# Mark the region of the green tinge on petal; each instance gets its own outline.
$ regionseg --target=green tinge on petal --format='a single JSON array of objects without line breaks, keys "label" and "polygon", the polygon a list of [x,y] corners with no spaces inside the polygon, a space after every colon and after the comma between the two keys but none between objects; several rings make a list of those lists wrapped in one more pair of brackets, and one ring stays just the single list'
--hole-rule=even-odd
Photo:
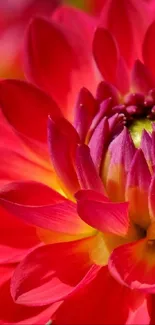
[{"label": "green tinge on petal", "polygon": [[152,132],[152,122],[150,120],[146,119],[138,119],[140,120],[135,120],[129,128],[130,133],[134,143],[136,147],[139,147],[140,145],[141,140],[142,136],[142,133],[144,129],[149,132]]}]

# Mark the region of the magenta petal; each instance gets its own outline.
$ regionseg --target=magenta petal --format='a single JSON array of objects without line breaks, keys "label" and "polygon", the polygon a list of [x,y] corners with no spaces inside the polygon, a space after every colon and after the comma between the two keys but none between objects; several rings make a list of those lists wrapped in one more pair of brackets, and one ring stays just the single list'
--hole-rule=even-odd
[{"label": "magenta petal", "polygon": [[146,160],[150,168],[151,168],[153,164],[152,159],[152,138],[146,130],[143,130],[141,141],[140,147],[142,150]]},{"label": "magenta petal", "polygon": [[76,169],[78,177],[79,182],[82,189],[94,189],[99,192],[103,193],[105,192],[104,189],[102,182],[98,174],[95,166],[92,160],[89,149],[86,145],[80,145],[77,147],[76,162]]},{"label": "magenta petal", "polygon": [[80,142],[79,137],[76,131],[72,125],[64,118],[57,120],[56,124],[49,116],[48,125],[48,140],[51,159],[55,170],[60,180],[60,184],[66,193],[66,190],[69,195],[76,193],[79,188],[79,185],[76,174],[74,166],[76,148],[78,143]]},{"label": "magenta petal", "polygon": [[108,121],[105,117],[104,120],[103,118],[95,129],[89,142],[90,153],[95,166],[98,172],[100,173],[101,164],[104,158],[105,153],[108,145],[109,136],[109,128]]},{"label": "magenta petal", "polygon": [[135,148],[132,140],[127,128],[124,128],[124,129],[111,143],[108,148],[109,160],[108,170],[105,176],[106,182],[106,189],[108,193],[112,200],[123,201],[125,198],[125,189],[127,176],[130,168],[131,162],[132,160],[136,149]]},{"label": "magenta petal", "polygon": [[94,117],[97,111],[97,104],[94,98],[90,92],[85,88],[82,88],[79,94],[78,99],[76,104],[75,117],[74,122],[74,126],[78,133],[80,137],[81,141],[83,141],[84,142],[89,128]]},{"label": "magenta petal", "polygon": [[101,198],[99,195],[99,200],[97,201],[98,200],[92,201],[94,200],[86,199],[78,200],[78,212],[81,218],[87,223],[98,230],[102,232],[105,232],[119,235],[120,236],[124,236],[127,232],[129,224],[128,213],[128,203],[121,203],[101,202]]}]

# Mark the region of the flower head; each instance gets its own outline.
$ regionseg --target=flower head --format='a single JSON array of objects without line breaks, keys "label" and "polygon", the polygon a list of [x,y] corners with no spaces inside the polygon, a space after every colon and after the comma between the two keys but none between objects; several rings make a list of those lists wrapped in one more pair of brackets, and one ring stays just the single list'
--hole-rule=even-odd
[{"label": "flower head", "polygon": [[[155,139],[153,122],[155,118],[154,111],[155,100],[154,63],[152,55],[152,41],[155,30],[148,4],[142,0],[140,12],[137,1],[119,1],[119,7],[114,0],[106,2],[100,21],[74,9],[61,7],[54,15],[51,22],[38,18],[31,23],[28,32],[26,66],[28,76],[39,88],[26,82],[6,80],[0,82],[0,103],[5,116],[24,144],[24,158],[16,154],[16,160],[7,161],[12,180],[17,180],[4,186],[0,194],[0,200],[2,207],[36,230],[41,245],[28,253],[15,270],[11,283],[11,294],[15,302],[22,305],[38,307],[52,305],[55,309],[59,308],[52,317],[55,324],[70,323],[92,324],[121,323],[148,323],[153,320],[153,311],[155,284],[155,258],[154,251],[155,229],[154,223],[155,209],[154,201],[155,189],[154,163]],[[32,181],[24,182],[29,178],[23,170],[35,163],[37,175],[33,171],[29,177]],[[21,172],[12,173],[17,162],[22,168]],[[52,170],[49,164],[48,149],[52,164]],[[89,296],[92,300],[91,311],[89,305]],[[78,304],[80,312],[75,319]],[[56,174],[56,179],[52,182],[50,178]],[[46,131],[48,135],[48,148],[46,141]],[[100,25],[94,33],[94,27]],[[122,35],[128,38],[126,43]],[[93,47],[93,58],[90,52]],[[48,132],[46,130],[48,118]]]}]

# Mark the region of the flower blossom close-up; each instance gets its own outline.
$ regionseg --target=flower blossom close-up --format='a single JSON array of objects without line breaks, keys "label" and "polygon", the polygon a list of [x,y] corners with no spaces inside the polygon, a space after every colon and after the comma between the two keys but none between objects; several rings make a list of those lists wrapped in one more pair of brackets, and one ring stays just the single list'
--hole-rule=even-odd
[{"label": "flower blossom close-up", "polygon": [[155,324],[155,64],[153,47],[155,36],[155,0],[114,0],[94,1],[83,1],[82,9],[67,5],[61,3],[47,18],[40,14],[33,18],[27,27],[24,41],[23,66],[26,80],[14,79],[0,79],[1,134],[0,153],[1,158],[0,171],[0,208],[1,212],[0,225],[0,324],[52,324],[57,325],[76,324],[129,324]]}]

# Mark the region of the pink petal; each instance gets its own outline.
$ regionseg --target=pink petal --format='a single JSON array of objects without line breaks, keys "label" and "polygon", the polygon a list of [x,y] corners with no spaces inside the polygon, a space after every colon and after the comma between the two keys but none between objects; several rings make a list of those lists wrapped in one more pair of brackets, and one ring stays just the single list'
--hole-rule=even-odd
[{"label": "pink petal", "polygon": [[104,79],[109,82],[114,83],[115,83],[116,70],[118,59],[118,53],[116,45],[112,35],[109,31],[103,28],[98,28],[95,33],[93,43],[93,52],[95,60],[100,71]]},{"label": "pink petal", "polygon": [[[30,24],[28,32],[27,43],[27,58],[26,62],[28,77],[50,94],[56,101],[67,116],[71,117],[73,110],[72,110],[77,94],[81,87],[85,86],[92,90],[96,87],[96,83],[90,54],[91,46],[91,41],[95,24],[93,19],[85,14],[75,9],[62,7],[53,15],[51,22],[44,20],[46,19],[37,18]],[[81,54],[81,47],[82,49],[82,57]]]},{"label": "pink petal", "polygon": [[86,88],[82,88],[79,94],[78,99],[76,105],[74,121],[74,126],[78,133],[82,142],[84,142],[89,128],[94,117],[97,111],[97,104],[93,96],[92,95]]},{"label": "pink petal", "polygon": [[154,45],[155,31],[155,21],[153,21],[153,22],[149,27],[147,30],[143,43],[143,49],[142,47],[143,53],[144,64],[149,68],[149,69],[152,73],[155,78],[155,69],[154,54],[152,48],[153,43]]},{"label": "pink petal", "polygon": [[19,265],[16,270],[12,279],[11,291],[14,299],[17,303],[33,306],[40,306],[52,303],[63,299],[73,292],[73,291],[83,287],[95,277],[99,267],[95,266],[92,266],[92,262],[90,259],[89,254],[94,244],[94,237],[88,239],[76,241],[69,243],[64,243],[48,245],[39,248],[30,253]]},{"label": "pink petal", "polygon": [[146,93],[152,88],[154,88],[154,81],[152,77],[151,73],[145,65],[138,60],[136,60],[136,61],[133,68],[131,78],[131,85],[134,92],[139,92]]},{"label": "pink petal", "polygon": [[104,196],[101,202],[101,197],[99,194],[98,202],[96,197],[94,201],[93,198],[89,199],[89,198],[82,199],[82,197],[79,199],[78,197],[78,212],[81,218],[87,223],[98,230],[102,232],[106,232],[119,235],[120,236],[122,236],[126,234],[128,229],[129,222],[128,217],[128,203],[117,203],[105,202]]},{"label": "pink petal", "polygon": [[95,166],[98,172],[99,174],[100,172],[101,164],[104,158],[105,153],[108,145],[108,141],[110,136],[109,133],[109,128],[108,121],[105,117],[104,120],[103,118],[95,129],[89,142],[90,153]]},{"label": "pink petal", "polygon": [[60,180],[61,185],[65,192],[69,195],[73,194],[79,189],[79,185],[76,174],[74,166],[75,156],[76,147],[80,141],[77,133],[73,126],[67,120],[63,118],[56,121],[56,124],[49,116],[48,125],[48,141],[51,159],[55,170]]},{"label": "pink petal", "polygon": [[117,201],[121,201],[125,200],[125,192],[126,180],[135,151],[135,148],[133,142],[127,129],[125,127],[122,132],[112,141],[108,148],[109,162],[107,169],[107,172],[106,169],[104,172],[104,167],[103,165],[103,169],[105,176],[106,188],[108,195],[112,200]]},{"label": "pink petal", "polygon": [[53,231],[65,233],[72,235],[83,234],[87,234],[87,231],[92,233],[92,230],[81,220],[77,214],[76,209],[76,204],[62,196],[57,192],[46,186],[40,183],[34,182],[21,182],[17,183],[14,183],[7,185],[1,190],[0,197],[1,205],[10,212],[14,214],[28,223],[45,229],[49,229]]},{"label": "pink petal", "polygon": [[77,147],[76,160],[76,169],[78,177],[79,183],[80,183],[80,187],[84,189],[94,189],[99,192],[103,193],[105,192],[104,189],[102,182],[98,174],[94,164],[92,160],[88,146],[84,145],[80,145]]},{"label": "pink petal", "polygon": [[126,198],[129,202],[129,208],[131,217],[134,222],[143,228],[147,227],[150,221],[148,206],[148,193],[149,187],[151,180],[151,175],[143,153],[142,152],[140,148],[136,153],[132,162],[130,170],[128,176],[126,190]]},{"label": "pink petal", "polygon": [[147,293],[155,293],[155,285],[154,281],[155,275],[155,265],[153,256],[153,252],[151,248],[145,239],[138,240],[139,241],[120,246],[113,251],[110,258],[109,263],[109,270],[113,277],[119,282],[128,286],[132,289],[137,289]]},{"label": "pink petal", "polygon": [[108,98],[104,100],[103,101],[100,105],[100,107],[97,113],[94,118],[90,127],[88,135],[88,139],[90,138],[100,122],[101,122],[101,120],[107,116],[111,115],[112,111],[112,106],[113,100],[110,98]]},{"label": "pink petal", "polygon": [[152,138],[146,130],[144,128],[142,135],[140,147],[142,150],[148,165],[149,165],[150,169],[152,169],[153,162],[152,159]]}]

